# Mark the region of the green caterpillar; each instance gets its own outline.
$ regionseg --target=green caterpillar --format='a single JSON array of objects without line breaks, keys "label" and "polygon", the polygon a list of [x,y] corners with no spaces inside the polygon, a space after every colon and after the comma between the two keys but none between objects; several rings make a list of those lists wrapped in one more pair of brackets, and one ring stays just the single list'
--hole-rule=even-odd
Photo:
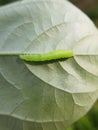
[{"label": "green caterpillar", "polygon": [[56,51],[47,52],[49,53],[39,54],[24,54],[20,55],[20,58],[26,61],[46,61],[55,60],[63,58],[69,58],[74,56],[74,55],[73,51],[69,50],[54,50]]}]

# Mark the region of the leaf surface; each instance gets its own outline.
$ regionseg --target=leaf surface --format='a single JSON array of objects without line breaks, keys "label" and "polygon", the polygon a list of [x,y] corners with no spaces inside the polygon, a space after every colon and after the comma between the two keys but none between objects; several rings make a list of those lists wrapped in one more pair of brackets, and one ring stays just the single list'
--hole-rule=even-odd
[{"label": "leaf surface", "polygon": [[[96,100],[98,95],[98,52],[97,54],[98,46],[97,42],[98,40],[98,32],[95,26],[89,18],[78,9],[71,4],[67,1],[61,0],[25,0],[20,2],[19,2],[2,7],[0,7],[0,116],[0,128],[3,130],[29,130],[33,129],[40,130],[64,130],[67,126],[71,124],[85,114],[86,114]],[[61,62],[61,61],[50,63],[37,64],[23,61],[19,58],[19,54],[30,53],[28,54],[43,53],[51,51],[59,49],[66,49],[73,50],[75,54],[74,57]],[[7,122],[8,121],[8,125],[5,125]]]}]

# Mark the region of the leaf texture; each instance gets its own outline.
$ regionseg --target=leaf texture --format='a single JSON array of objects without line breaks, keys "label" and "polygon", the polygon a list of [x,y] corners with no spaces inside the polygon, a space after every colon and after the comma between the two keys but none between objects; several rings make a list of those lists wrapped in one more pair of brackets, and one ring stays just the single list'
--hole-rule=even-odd
[{"label": "leaf texture", "polygon": [[[54,130],[63,130],[81,117],[86,114],[96,100],[98,95],[98,52],[97,54],[98,46],[97,42],[98,40],[98,32],[95,26],[89,18],[78,9],[71,4],[67,1],[61,0],[25,0],[23,1],[14,3],[0,8],[0,128],[3,130]],[[28,54],[43,53],[58,49],[69,49],[74,51],[75,55],[73,58],[68,59],[64,61],[60,61],[52,63],[40,63],[24,62],[19,58],[19,54],[30,53]]]}]

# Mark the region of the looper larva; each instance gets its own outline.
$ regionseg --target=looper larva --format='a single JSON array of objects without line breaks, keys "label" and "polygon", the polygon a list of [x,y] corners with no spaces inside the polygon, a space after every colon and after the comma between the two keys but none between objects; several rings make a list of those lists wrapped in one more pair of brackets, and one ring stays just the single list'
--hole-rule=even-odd
[{"label": "looper larva", "polygon": [[73,56],[74,56],[74,55],[73,51],[69,50],[54,50],[56,51],[47,52],[49,53],[39,54],[24,54],[20,55],[20,58],[26,61],[47,61],[59,59],[64,58],[69,58]]}]

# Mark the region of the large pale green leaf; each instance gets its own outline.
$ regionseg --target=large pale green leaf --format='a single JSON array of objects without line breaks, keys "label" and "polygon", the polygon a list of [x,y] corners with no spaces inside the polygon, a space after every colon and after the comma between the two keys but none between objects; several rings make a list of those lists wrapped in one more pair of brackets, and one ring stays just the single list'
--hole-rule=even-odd
[{"label": "large pale green leaf", "polygon": [[[0,7],[0,116],[0,129],[5,130],[58,130],[65,130],[66,127],[71,124],[85,114],[86,114],[96,100],[98,95],[98,43],[98,32],[96,28],[90,19],[78,9],[68,2],[63,0],[26,0],[19,2],[2,7]],[[51,51],[57,49],[70,49],[74,51],[75,55],[74,57],[61,62],[37,64],[29,62],[28,63],[21,60],[18,55],[25,53],[43,53]]]}]

